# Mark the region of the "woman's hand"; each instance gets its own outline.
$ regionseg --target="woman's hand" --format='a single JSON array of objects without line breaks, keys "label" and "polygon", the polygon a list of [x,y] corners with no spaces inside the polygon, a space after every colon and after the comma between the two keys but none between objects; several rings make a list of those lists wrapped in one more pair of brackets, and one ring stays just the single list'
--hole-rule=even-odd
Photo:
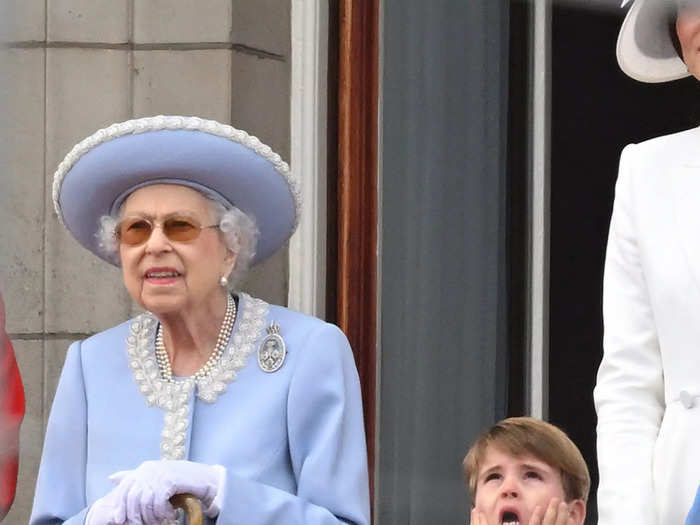
[{"label": "woman's hand", "polygon": [[111,480],[118,484],[114,491],[119,504],[115,514],[116,523],[128,523],[159,524],[164,520],[175,520],[175,510],[169,501],[171,496],[182,493],[191,493],[201,501],[204,514],[211,518],[217,516],[220,509],[220,503],[216,498],[225,480],[225,469],[217,465],[213,466],[195,462],[176,460],[145,461],[137,469],[118,472],[109,476]]},{"label": "woman's hand", "polygon": [[123,522],[118,522],[114,520],[121,505],[121,501],[116,488],[106,495],[93,503],[88,512],[85,521],[85,525],[122,525]]}]

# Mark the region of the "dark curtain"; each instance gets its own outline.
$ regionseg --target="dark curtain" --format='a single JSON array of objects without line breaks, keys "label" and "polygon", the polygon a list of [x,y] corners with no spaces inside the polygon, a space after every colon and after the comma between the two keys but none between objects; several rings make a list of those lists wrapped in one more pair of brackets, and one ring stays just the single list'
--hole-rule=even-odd
[{"label": "dark curtain", "polygon": [[385,0],[383,8],[383,59],[380,167],[381,186],[381,373],[380,377],[377,517],[382,525],[465,523],[470,509],[460,463],[471,441],[482,428],[505,416],[507,376],[507,184],[506,176],[508,103],[508,3],[504,0],[475,0],[461,1]]}]

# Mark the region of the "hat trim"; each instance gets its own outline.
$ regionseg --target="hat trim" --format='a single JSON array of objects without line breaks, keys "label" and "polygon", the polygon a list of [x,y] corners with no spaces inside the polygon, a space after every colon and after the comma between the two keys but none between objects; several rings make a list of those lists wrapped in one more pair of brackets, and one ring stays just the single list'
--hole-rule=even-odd
[{"label": "hat trim", "polygon": [[94,133],[75,145],[61,162],[54,174],[53,189],[52,195],[55,210],[61,223],[65,225],[60,203],[60,193],[63,180],[72,167],[88,152],[101,144],[127,135],[138,134],[154,131],[172,130],[198,131],[230,140],[247,148],[272,164],[276,171],[281,175],[288,185],[295,204],[295,221],[292,231],[296,230],[300,220],[302,200],[300,184],[298,180],[291,172],[288,164],[275,152],[267,145],[263,143],[256,137],[234,127],[211,120],[202,119],[198,117],[170,116],[159,115],[152,117],[146,117],[113,124]]}]

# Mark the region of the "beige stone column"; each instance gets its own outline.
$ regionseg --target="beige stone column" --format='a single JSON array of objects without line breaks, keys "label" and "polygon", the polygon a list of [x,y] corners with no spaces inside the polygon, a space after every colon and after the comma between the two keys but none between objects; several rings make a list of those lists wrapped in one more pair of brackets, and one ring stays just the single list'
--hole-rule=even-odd
[{"label": "beige stone column", "polygon": [[[7,323],[22,374],[27,400],[27,411],[21,433],[20,477],[16,502],[4,523],[21,524],[28,522],[45,425],[67,346],[76,341],[127,319],[136,310],[122,285],[120,272],[85,251],[59,226],[51,203],[51,181],[55,167],[72,145],[88,134],[115,121],[156,114],[196,115],[229,123],[256,135],[289,161],[290,141],[290,0],[3,0],[0,6],[0,170],[0,283],[7,307]],[[243,289],[276,304],[286,303],[288,284],[287,248],[252,271]]]}]

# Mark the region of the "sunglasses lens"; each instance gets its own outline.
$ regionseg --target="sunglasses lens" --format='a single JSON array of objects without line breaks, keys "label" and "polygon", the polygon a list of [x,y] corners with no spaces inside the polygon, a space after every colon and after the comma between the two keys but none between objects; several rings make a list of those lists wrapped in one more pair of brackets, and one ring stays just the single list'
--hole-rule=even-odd
[{"label": "sunglasses lens", "polygon": [[[138,245],[147,241],[151,236],[153,229],[153,225],[149,220],[142,218],[124,219],[116,228],[117,235],[121,243],[128,245]],[[186,242],[191,241],[197,238],[201,231],[200,225],[194,220],[184,217],[173,217],[165,220],[162,226],[163,232],[170,241],[179,242]]]},{"label": "sunglasses lens", "polygon": [[190,219],[179,217],[174,217],[166,220],[163,225],[164,233],[170,240],[178,242],[184,242],[191,241],[198,237],[201,230],[200,226]]},{"label": "sunglasses lens", "polygon": [[146,219],[128,219],[119,223],[117,230],[120,241],[125,244],[130,245],[137,245],[146,241],[150,236],[152,229],[152,225]]}]

